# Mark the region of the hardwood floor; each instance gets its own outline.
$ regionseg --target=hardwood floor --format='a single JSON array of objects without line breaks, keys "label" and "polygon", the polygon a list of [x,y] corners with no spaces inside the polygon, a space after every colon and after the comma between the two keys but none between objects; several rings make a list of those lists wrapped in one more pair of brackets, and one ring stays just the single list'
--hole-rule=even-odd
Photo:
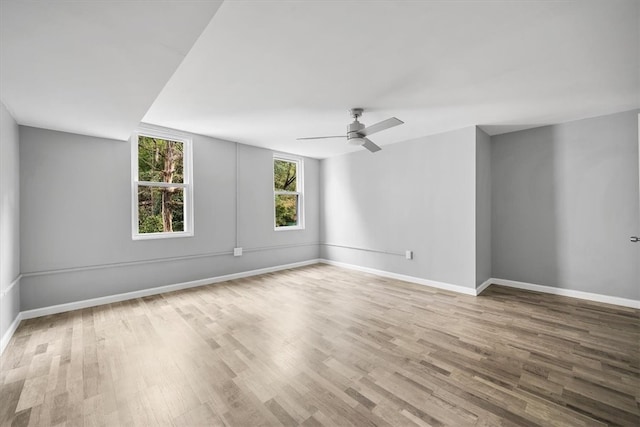
[{"label": "hardwood floor", "polygon": [[0,425],[211,425],[250,426],[275,425],[330,426],[423,426],[640,425],[640,311],[632,309],[494,286],[477,298],[323,265],[313,266],[23,321],[1,359]]}]

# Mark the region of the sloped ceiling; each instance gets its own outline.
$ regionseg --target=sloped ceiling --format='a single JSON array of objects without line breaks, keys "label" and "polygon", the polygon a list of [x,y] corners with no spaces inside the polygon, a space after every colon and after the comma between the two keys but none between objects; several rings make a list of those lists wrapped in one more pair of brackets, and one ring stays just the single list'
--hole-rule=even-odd
[{"label": "sloped ceiling", "polygon": [[0,6],[0,94],[2,101],[20,124],[116,139],[127,139],[200,35],[220,5],[222,1],[62,1],[58,0],[40,1],[1,0]]},{"label": "sloped ceiling", "polygon": [[59,8],[29,3],[2,3],[2,99],[22,124],[125,139],[139,121],[319,158],[357,150],[340,140],[296,142],[296,137],[343,134],[350,119],[348,108],[365,107],[363,122],[368,125],[395,115],[407,123],[370,137],[381,146],[472,125],[480,125],[491,134],[639,108],[639,2],[634,0],[510,1],[226,1],[220,7],[212,2],[69,2]]}]

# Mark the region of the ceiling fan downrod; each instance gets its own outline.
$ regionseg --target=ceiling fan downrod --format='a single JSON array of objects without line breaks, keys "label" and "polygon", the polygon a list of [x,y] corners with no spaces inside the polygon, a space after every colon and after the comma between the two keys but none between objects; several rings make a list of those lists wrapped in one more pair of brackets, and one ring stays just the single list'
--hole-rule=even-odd
[{"label": "ceiling fan downrod", "polygon": [[365,128],[364,124],[360,123],[357,119],[362,115],[363,109],[361,108],[352,108],[350,111],[353,118],[354,118],[354,122],[347,126],[347,142],[352,145],[356,145],[359,146],[365,144],[364,135],[359,134],[358,131]]}]

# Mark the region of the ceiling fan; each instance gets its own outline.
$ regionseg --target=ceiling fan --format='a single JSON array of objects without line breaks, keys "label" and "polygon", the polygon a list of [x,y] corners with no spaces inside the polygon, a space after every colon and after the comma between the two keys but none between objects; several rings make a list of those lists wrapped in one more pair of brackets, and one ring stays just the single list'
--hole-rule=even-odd
[{"label": "ceiling fan", "polygon": [[347,143],[354,145],[358,145],[362,146],[373,153],[382,149],[366,137],[372,134],[389,128],[403,124],[404,122],[394,117],[382,121],[367,127],[358,121],[363,112],[363,108],[352,108],[350,112],[355,121],[347,126],[347,134],[338,136],[325,136],[313,137],[297,138],[297,140],[330,139],[328,138],[347,138]]}]

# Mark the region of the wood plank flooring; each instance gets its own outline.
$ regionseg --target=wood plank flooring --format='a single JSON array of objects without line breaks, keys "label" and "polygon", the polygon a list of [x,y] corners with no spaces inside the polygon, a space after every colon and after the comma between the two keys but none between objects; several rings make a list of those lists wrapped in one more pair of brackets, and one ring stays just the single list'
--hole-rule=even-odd
[{"label": "wood plank flooring", "polygon": [[0,424],[4,426],[96,425],[259,426],[549,426],[640,425],[640,314],[638,310],[494,286],[477,298],[324,265],[313,266],[23,321],[0,360]]}]

